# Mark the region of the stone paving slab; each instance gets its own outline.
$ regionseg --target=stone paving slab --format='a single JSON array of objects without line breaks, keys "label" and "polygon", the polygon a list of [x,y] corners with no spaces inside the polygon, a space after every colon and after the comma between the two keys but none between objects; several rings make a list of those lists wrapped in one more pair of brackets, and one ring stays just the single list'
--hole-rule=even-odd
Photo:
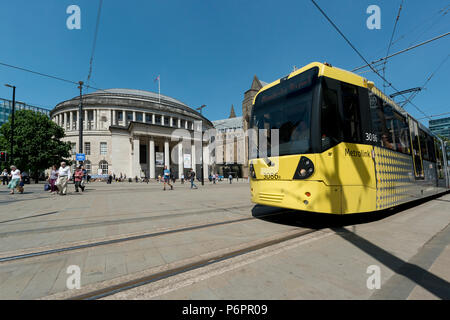
[{"label": "stone paving slab", "polygon": [[[360,299],[377,298],[366,286],[368,265],[380,265],[382,277],[382,288],[393,279],[400,266],[420,253],[428,242],[450,222],[449,194],[439,199],[433,200],[378,221],[329,230],[334,235],[314,241],[289,247],[276,254],[223,273],[215,274],[193,284],[152,297],[158,299]],[[68,196],[55,196],[42,191],[42,185],[27,185],[27,194],[10,196],[0,189],[0,252],[88,240],[181,227],[253,216],[255,207],[249,202],[249,187],[247,183],[207,185],[193,191],[186,185],[176,185],[175,191],[163,191],[160,184],[123,183],[108,185],[101,183],[90,184],[86,193],[75,194],[72,190]],[[91,286],[155,268],[159,268],[198,257],[215,250],[222,250],[290,231],[309,227],[300,214],[292,219],[258,219],[150,238],[31,259],[0,264],[0,299],[33,299],[66,291],[66,270],[69,265],[79,265],[82,271],[82,286]],[[426,268],[448,283],[447,248]],[[415,284],[404,298],[432,297]]]},{"label": "stone paving slab", "polygon": [[[7,270],[28,270],[32,265],[36,268],[29,276],[36,279],[29,286],[26,282],[17,291],[9,291],[15,285],[15,275],[0,287],[4,294],[2,298],[36,298],[66,290],[67,266],[78,265],[82,272],[82,285],[88,285],[171,263],[201,255],[212,250],[219,250],[294,229],[289,226],[272,223],[252,218],[252,206],[247,196],[249,186],[243,183],[231,185],[209,185],[197,190],[181,189],[170,192],[161,190],[159,185],[155,184],[133,186],[133,190],[128,189],[120,190],[123,185],[95,185],[95,192],[83,194],[70,194],[64,197],[42,194],[48,198],[44,200],[36,196],[34,207],[39,208],[40,203],[52,201],[59,204],[63,211],[55,215],[43,215],[31,218],[34,222],[8,222],[0,224],[0,240],[3,245],[0,254],[15,252],[19,249],[34,248],[39,245],[46,246],[68,244],[81,240],[89,240],[129,234],[135,232],[145,232],[149,233],[170,227],[175,229],[191,225],[246,218],[252,219],[247,221],[126,242],[53,255],[33,258],[29,260],[7,262],[0,265],[0,273]],[[0,214],[3,220],[12,219],[14,215],[25,218],[27,208],[10,204],[6,208],[13,207],[14,213],[2,210]],[[87,199],[86,204],[100,201],[103,205],[86,209],[76,200],[82,197]],[[169,198],[172,204],[161,209],[159,204]],[[104,199],[110,199],[118,204],[113,209],[109,209],[108,201]],[[141,219],[145,220],[124,222],[120,219]],[[47,283],[40,287],[34,284],[41,280]],[[134,200],[134,204],[126,203],[129,198]],[[93,222],[95,226],[82,226]],[[113,222],[102,225],[105,220]],[[234,203],[228,202],[233,197]],[[183,207],[186,203],[186,208],[183,213]],[[56,210],[50,207],[46,210]]]},{"label": "stone paving slab", "polygon": [[[419,299],[423,298],[442,299],[450,299],[450,272],[449,266],[450,212],[450,194],[430,201],[375,222],[342,228],[333,228],[334,235],[286,250],[280,253],[223,273],[211,272],[206,267],[200,280],[180,288],[175,285],[178,278],[172,279],[173,285],[167,285],[160,295],[153,296],[158,284],[149,285],[110,297],[112,299],[191,299],[199,296],[203,299],[382,299],[389,298],[396,289],[389,286],[393,279],[401,286],[411,281],[413,285],[408,291],[403,293],[402,299]],[[372,265],[380,266],[381,273],[381,289],[368,289],[367,284],[367,268]],[[423,261],[416,256],[430,256],[428,250],[437,247],[433,242],[437,237],[445,249],[438,255],[435,261]],[[437,285],[441,296],[430,295],[430,290],[435,290]],[[188,275],[179,278],[186,279]]]}]

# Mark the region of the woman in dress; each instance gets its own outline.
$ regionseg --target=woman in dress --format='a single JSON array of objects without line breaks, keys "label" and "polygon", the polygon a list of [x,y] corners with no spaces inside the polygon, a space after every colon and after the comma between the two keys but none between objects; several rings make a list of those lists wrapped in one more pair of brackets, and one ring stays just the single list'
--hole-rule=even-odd
[{"label": "woman in dress", "polygon": [[10,175],[11,179],[10,184],[9,182],[8,187],[11,191],[10,192],[10,194],[14,194],[14,190],[19,184],[22,178],[21,175],[20,170],[17,169],[16,166],[13,165],[10,167],[11,171]]}]

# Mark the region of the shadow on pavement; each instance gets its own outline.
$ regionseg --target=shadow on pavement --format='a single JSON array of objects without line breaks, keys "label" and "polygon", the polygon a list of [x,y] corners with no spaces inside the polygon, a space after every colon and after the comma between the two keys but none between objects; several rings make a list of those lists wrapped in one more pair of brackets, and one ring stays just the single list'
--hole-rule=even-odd
[{"label": "shadow on pavement", "polygon": [[57,211],[53,212],[51,212],[35,215],[23,217],[15,219],[8,220],[2,221],[0,221],[0,223],[4,223],[16,221],[32,218],[43,216],[49,215],[56,214],[59,212]]},{"label": "shadow on pavement", "polygon": [[[407,278],[436,296],[441,299],[447,300],[450,299],[450,283],[425,269],[415,264],[410,263],[399,258],[380,247],[356,234],[344,228],[332,228],[339,236],[375,259],[396,273]],[[408,290],[402,298],[406,298],[409,296],[410,290]],[[387,297],[397,299],[401,297],[389,297],[390,292],[387,292]],[[384,295],[381,299],[387,299]],[[427,261],[431,264],[434,261]]]},{"label": "shadow on pavement", "polygon": [[316,229],[339,227],[368,223],[380,220],[404,211],[431,200],[444,201],[446,202],[450,200],[437,198],[444,196],[441,194],[439,195],[420,199],[388,209],[374,212],[367,212],[344,215],[336,214],[328,214],[288,209],[259,205],[255,205],[252,210],[252,216],[256,218],[269,222],[287,225],[297,227]]},{"label": "shadow on pavement", "polygon": [[[339,236],[378,261],[399,275],[405,277],[433,294],[440,299],[450,299],[450,283],[425,269],[417,265],[401,259],[390,253],[384,249],[343,227],[351,225],[367,223],[380,220],[416,206],[431,200],[448,201],[448,200],[436,198],[444,196],[442,195],[429,197],[425,199],[419,199],[407,204],[400,205],[394,208],[377,212],[362,213],[347,215],[333,215],[300,211],[257,205],[252,210],[252,215],[256,218],[269,222],[298,227],[315,229],[330,228]],[[389,292],[389,288],[382,299],[390,298],[396,292]],[[434,261],[426,261],[430,266],[439,255],[440,251],[431,258]],[[444,242],[448,244],[448,239],[449,233],[437,236],[444,237]],[[405,299],[409,296],[410,290],[402,293],[402,298]],[[436,246],[434,243],[430,246],[436,251]],[[398,299],[401,297],[392,297]]]}]

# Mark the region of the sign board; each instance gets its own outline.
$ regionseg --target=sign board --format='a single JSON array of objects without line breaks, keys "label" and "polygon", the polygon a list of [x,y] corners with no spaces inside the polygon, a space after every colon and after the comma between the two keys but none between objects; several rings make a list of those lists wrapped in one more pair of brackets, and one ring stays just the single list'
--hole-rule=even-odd
[{"label": "sign board", "polygon": [[189,154],[184,154],[183,157],[184,167],[185,169],[192,168],[191,163],[191,155]]},{"label": "sign board", "polygon": [[155,158],[156,166],[159,167],[163,167],[164,165],[164,152],[156,152],[155,154]]},{"label": "sign board", "polygon": [[84,153],[77,153],[76,156],[76,161],[85,161],[86,159],[86,157]]}]

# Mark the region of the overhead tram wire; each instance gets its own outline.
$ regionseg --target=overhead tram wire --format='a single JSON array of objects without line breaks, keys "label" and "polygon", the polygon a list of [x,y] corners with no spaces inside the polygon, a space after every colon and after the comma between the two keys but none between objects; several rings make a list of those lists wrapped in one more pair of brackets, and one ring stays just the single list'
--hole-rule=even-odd
[{"label": "overhead tram wire", "polygon": [[[389,43],[387,51],[385,56],[388,56],[389,54],[393,39],[397,26],[400,16],[402,8],[403,2],[405,0],[402,0],[400,4],[397,16],[395,22],[391,37]],[[384,78],[385,76],[385,71],[386,67],[387,59],[385,59],[383,65],[382,71],[383,75]],[[383,88],[387,87],[386,86],[384,81],[383,84]]]},{"label": "overhead tram wire", "polygon": [[[400,91],[394,87],[393,84],[388,81],[378,72],[374,68],[355,47],[350,41],[341,31],[327,15],[314,0],[310,0],[322,14],[330,23],[351,47],[360,57],[372,70],[376,75],[377,75],[384,81],[394,90],[398,93]],[[430,117],[421,110],[421,109],[411,102],[410,102],[418,111],[428,118]],[[408,99],[405,95],[401,94],[405,99]]]},{"label": "overhead tram wire", "polygon": [[[9,64],[1,62],[0,61],[0,65],[10,68],[11,68],[41,76],[68,83],[77,85],[78,87],[79,83],[76,81],[66,79],[56,76],[36,71],[21,67],[16,66]],[[84,85],[84,87],[89,88],[91,88],[99,91],[108,92],[107,90],[87,85]]]},{"label": "overhead tram wire", "polygon": [[[450,35],[450,32],[447,32],[431,39],[425,41],[418,44],[399,51],[392,54],[371,62],[373,63],[370,64],[374,65],[385,60],[397,55],[411,50],[431,42],[447,36]],[[369,66],[368,64],[361,66],[351,70],[352,72],[365,68]]]},{"label": "overhead tram wire", "polygon": [[[393,41],[392,45],[394,45],[398,42],[403,39],[410,34],[417,34],[416,30],[422,27],[426,24],[431,21],[435,21],[438,19],[442,18],[447,13],[450,8],[450,4],[441,9],[435,14],[427,19],[426,19],[422,21],[417,25],[409,30],[407,33],[403,34]],[[430,30],[432,26],[431,26],[427,29],[429,30],[422,31],[421,35]],[[442,14],[440,13],[443,13],[441,17],[437,17]],[[415,42],[414,40],[410,45]]]},{"label": "overhead tram wire", "polygon": [[57,80],[62,81],[73,84],[78,84],[77,82],[70,80],[64,79],[59,77],[38,72],[24,68],[0,62],[0,66],[1,65],[11,68],[17,69],[23,71],[24,71],[38,75],[50,78]]},{"label": "overhead tram wire", "polygon": [[425,87],[431,79],[436,73],[443,65],[450,56],[450,54],[447,54],[447,55],[439,65],[430,75],[426,80],[422,86],[420,88],[422,89],[419,91],[415,91],[417,92],[412,93],[408,100],[403,103],[402,106],[406,105],[407,103],[412,101],[418,94],[421,91],[425,89]]},{"label": "overhead tram wire", "polygon": [[410,45],[414,44],[418,39],[428,31],[432,29],[440,20],[442,18],[450,11],[450,5],[447,5],[447,6],[440,10],[438,12],[439,17],[436,18],[432,20],[433,22],[429,27],[421,32],[415,39],[415,40],[410,43]]},{"label": "overhead tram wire", "polygon": [[[450,114],[450,112],[446,112],[444,113],[443,113],[435,115],[431,115],[430,118],[433,118],[445,115]],[[420,118],[416,120],[422,120],[427,118]]]},{"label": "overhead tram wire", "polygon": [[[392,42],[392,46],[394,46],[400,41],[411,34],[416,34],[422,30],[417,30],[424,27],[424,25],[430,21],[434,21],[436,18],[435,19],[436,14],[424,20],[420,21],[415,27],[411,28],[408,29],[408,31],[397,38]],[[383,48],[376,50],[376,53],[373,54],[377,56],[381,54],[384,50]],[[450,7],[450,5],[449,5],[437,11],[437,15],[440,15],[442,11],[446,10],[447,7]],[[412,44],[408,45],[412,47]]]},{"label": "overhead tram wire", "polygon": [[89,71],[86,83],[87,83],[87,89],[89,86],[89,84],[92,73],[93,60],[95,52],[97,39],[99,26],[100,22],[101,13],[102,5],[103,0],[99,0],[99,4],[97,16],[96,25],[95,29],[93,45],[91,53],[90,61],[89,66]]}]

